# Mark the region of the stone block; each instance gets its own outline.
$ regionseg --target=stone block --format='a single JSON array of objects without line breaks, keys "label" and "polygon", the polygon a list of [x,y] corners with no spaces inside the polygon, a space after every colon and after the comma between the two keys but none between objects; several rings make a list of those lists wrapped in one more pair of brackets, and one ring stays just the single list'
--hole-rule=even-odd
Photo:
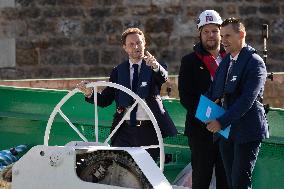
[{"label": "stone block", "polygon": [[[243,0],[215,0],[213,1],[217,3],[230,2],[234,2],[235,3],[237,1],[241,2]],[[252,0],[250,0],[250,1],[251,1]]]},{"label": "stone block", "polygon": [[35,48],[35,46],[34,42],[33,42],[29,39],[18,39],[16,42],[16,48],[19,49],[28,49]]},{"label": "stone block", "polygon": [[68,66],[72,65],[76,65],[81,63],[81,56],[80,51],[76,50],[68,49],[61,50],[61,49],[45,49],[40,51],[41,54],[40,59],[40,64],[47,65],[68,65]]},{"label": "stone block", "polygon": [[[247,33],[246,40],[247,43],[253,45],[255,49],[256,48],[258,48],[255,46],[261,45],[263,44],[263,40],[261,36],[261,25],[259,25],[259,30],[254,31],[256,30],[254,30],[250,32]],[[249,25],[248,27],[250,27]]]},{"label": "stone block", "polygon": [[146,22],[145,26],[146,32],[154,33],[158,33],[162,32],[171,33],[173,30],[173,19],[171,18],[150,18],[146,20]]},{"label": "stone block", "polygon": [[110,16],[111,14],[111,10],[108,8],[92,8],[90,11],[90,16],[94,18],[94,19],[98,19],[98,20],[106,16]]},{"label": "stone block", "polygon": [[262,18],[253,16],[254,17],[248,17],[250,18],[243,19],[244,23],[245,27],[246,25],[246,30],[249,31],[261,31],[262,24],[269,24],[269,20],[267,19]]},{"label": "stone block", "polygon": [[[73,77],[74,74],[74,77],[78,77],[79,76],[75,74],[77,73],[80,73],[82,76],[84,73],[85,72],[81,72],[81,67],[78,68],[77,66],[71,67],[72,66],[68,66],[64,65],[66,66],[59,67],[59,69],[52,69],[52,72],[53,78],[68,78]],[[76,72],[73,72],[74,71]]]},{"label": "stone block", "polygon": [[[64,37],[54,37],[52,38],[48,38],[48,40],[44,41],[40,41],[35,45],[41,48],[67,48],[72,45],[72,40],[68,38]],[[45,42],[47,43],[44,43]]]},{"label": "stone block", "polygon": [[284,48],[282,47],[271,47],[270,51],[274,53],[272,53],[273,59],[278,60],[282,60],[283,62],[284,58],[284,54],[283,51],[284,53]]},{"label": "stone block", "polygon": [[188,17],[184,20],[195,19],[193,20],[197,21],[197,17],[204,9],[203,7],[195,6],[188,6],[186,9],[186,17]]},{"label": "stone block", "polygon": [[65,8],[64,8],[62,12],[63,16],[68,17],[80,17],[78,16],[84,17],[85,15],[83,9],[79,7],[67,7]]},{"label": "stone block", "polygon": [[274,45],[272,46],[279,44],[283,44],[284,40],[282,36],[278,35],[272,35],[274,34],[270,35],[269,34],[269,39],[268,40],[269,44]]},{"label": "stone block", "polygon": [[113,34],[108,34],[106,37],[107,44],[112,45],[117,45],[117,46],[121,45],[121,35]]},{"label": "stone block", "polygon": [[152,6],[136,6],[132,7],[129,11],[131,15],[144,16],[151,14],[156,15],[157,15],[161,12],[161,8],[154,5],[150,5]]},{"label": "stone block", "polygon": [[152,4],[152,0],[142,0],[144,1],[138,0],[124,0],[124,5],[127,6],[138,6],[136,5],[150,6]]},{"label": "stone block", "polygon": [[53,8],[49,8],[41,9],[42,13],[42,17],[47,18],[51,18],[60,17],[62,14],[62,10],[60,8],[56,7],[51,7]]},{"label": "stone block", "polygon": [[2,8],[0,11],[1,18],[7,20],[12,20],[19,19],[19,10],[17,8],[9,7],[5,7],[7,8]]},{"label": "stone block", "polygon": [[35,49],[17,49],[16,52],[16,57],[17,65],[21,66],[25,66],[38,65],[38,60],[39,56],[38,55],[38,51]]},{"label": "stone block", "polygon": [[37,0],[36,3],[37,1],[37,5],[42,6],[46,6],[44,7],[49,6],[55,6],[57,1],[58,0]]},{"label": "stone block", "polygon": [[106,6],[119,5],[120,5],[124,2],[120,0],[92,0],[94,1],[94,5]]},{"label": "stone block", "polygon": [[167,35],[162,36],[152,37],[151,38],[151,44],[154,44],[156,47],[161,48],[165,47],[169,45],[169,39]]},{"label": "stone block", "polygon": [[6,79],[4,80],[13,79],[17,79],[22,77],[17,77],[17,69],[15,68],[3,68],[1,69],[0,70],[0,79]]},{"label": "stone block", "polygon": [[41,14],[41,10],[39,8],[33,7],[26,7],[18,10],[19,19],[30,19],[28,18],[37,19]]},{"label": "stone block", "polygon": [[94,76],[98,77],[98,76],[100,77],[104,77],[109,76],[114,66],[98,66],[94,67],[90,67],[87,73],[89,75],[85,75],[89,77],[94,77]]},{"label": "stone block", "polygon": [[101,52],[101,60],[100,64],[103,65],[119,65],[117,64],[121,63],[121,50],[119,47],[118,49],[108,50],[106,50],[106,49]]},{"label": "stone block", "polygon": [[[202,10],[211,9],[217,11],[221,16],[224,15],[224,8],[219,4],[217,4],[213,6],[209,5],[207,6]],[[234,1],[235,3],[235,0]]]},{"label": "stone block", "polygon": [[40,18],[42,19],[32,20],[28,20],[26,21],[28,36],[38,36],[49,33],[54,35],[54,34],[56,30],[56,22],[51,20]]},{"label": "stone block", "polygon": [[93,20],[87,20],[83,21],[83,30],[84,34],[95,34],[101,31],[101,25],[102,25],[99,21]]},{"label": "stone block", "polygon": [[77,36],[80,34],[81,30],[81,21],[79,20],[63,19],[64,20],[59,20],[57,27],[57,30],[61,33],[66,37],[70,37]]},{"label": "stone block", "polygon": [[171,36],[169,39],[169,44],[171,47],[175,47],[180,46],[180,43],[181,37],[177,36]]},{"label": "stone block", "polygon": [[126,28],[135,27],[142,28],[142,24],[140,20],[131,19],[131,20],[126,19],[126,20],[123,21],[124,30]]},{"label": "stone block", "polygon": [[1,53],[0,60],[0,68],[9,67],[14,67],[16,66],[15,53],[15,39],[9,39],[5,38],[7,39],[0,39],[0,55]]},{"label": "stone block", "polygon": [[171,62],[171,63],[174,62],[175,62],[180,59],[177,55],[176,52],[176,50],[164,50],[160,52],[161,56],[161,59],[167,63],[167,64]]},{"label": "stone block", "polygon": [[17,42],[17,48],[27,49],[36,48],[42,49],[53,48],[64,48],[68,47],[73,44],[72,43],[71,39],[64,37],[53,37],[49,38],[41,38],[35,39],[29,38],[19,39]]},{"label": "stone block", "polygon": [[166,7],[164,8],[164,12],[168,14],[175,14],[176,15],[182,12],[184,10],[180,7],[182,6],[169,6],[171,7]]},{"label": "stone block", "polygon": [[179,0],[152,0],[152,4],[159,6],[177,6],[181,5],[181,1]]},{"label": "stone block", "polygon": [[98,35],[96,36],[92,36],[78,37],[72,38],[72,40],[73,46],[78,47],[89,47],[96,46],[100,47],[104,45],[105,44],[105,40],[104,37],[98,36]]},{"label": "stone block", "polygon": [[191,36],[182,36],[180,40],[180,46],[183,47],[190,48],[191,50],[194,44],[195,44],[198,39],[198,38],[194,36],[195,37]]},{"label": "stone block", "polygon": [[270,31],[274,33],[275,34],[279,34],[277,35],[282,36],[284,32],[284,20],[283,15],[282,17],[278,17],[278,18],[274,20],[270,26]]},{"label": "stone block", "polygon": [[0,8],[7,7],[14,7],[15,5],[15,0],[0,0]]},{"label": "stone block", "polygon": [[5,21],[1,22],[0,31],[0,38],[16,38],[24,36],[26,36],[28,31],[27,29],[27,25],[24,21],[18,20],[14,20],[12,21]]},{"label": "stone block", "polygon": [[18,6],[24,7],[31,6],[35,6],[37,0],[15,0],[15,5]]},{"label": "stone block", "polygon": [[64,7],[73,6],[80,6],[81,5],[81,1],[84,1],[82,0],[57,0],[56,3],[56,5]]},{"label": "stone block", "polygon": [[80,6],[82,6],[84,8],[90,9],[89,8],[99,5],[96,3],[96,0],[82,0],[80,4]]},{"label": "stone block", "polygon": [[253,6],[243,6],[239,7],[239,12],[241,16],[246,16],[252,14],[256,14],[257,10],[257,7]]},{"label": "stone block", "polygon": [[125,7],[121,7],[123,6],[117,7],[117,6],[113,8],[112,13],[113,16],[124,16],[128,13],[128,9]]},{"label": "stone block", "polygon": [[104,24],[104,33],[108,34],[111,33],[122,32],[123,26],[121,21],[119,20],[109,20],[111,21],[106,21]]},{"label": "stone block", "polygon": [[277,6],[263,6],[259,7],[259,9],[260,13],[265,14],[279,14],[280,12],[280,8]]},{"label": "stone block", "polygon": [[237,13],[237,5],[235,4],[229,4],[231,5],[227,5],[225,9],[225,11],[226,11],[228,15],[236,15]]},{"label": "stone block", "polygon": [[83,63],[85,64],[94,65],[98,65],[99,63],[99,53],[97,49],[85,49],[83,52]]},{"label": "stone block", "polygon": [[[49,67],[40,67],[39,69],[35,69],[34,72],[34,78],[51,78],[55,76],[54,74],[53,76],[53,69]],[[61,68],[56,68],[59,69]],[[57,77],[59,77],[58,75]],[[34,86],[35,88],[35,85]]]}]

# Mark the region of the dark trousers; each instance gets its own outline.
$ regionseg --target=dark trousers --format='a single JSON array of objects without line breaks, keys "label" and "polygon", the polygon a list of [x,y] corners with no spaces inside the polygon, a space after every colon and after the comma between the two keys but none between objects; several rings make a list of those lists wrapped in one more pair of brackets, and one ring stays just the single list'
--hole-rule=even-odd
[{"label": "dark trousers", "polygon": [[225,172],[220,154],[218,145],[218,141],[214,143],[212,142],[214,141],[206,141],[199,138],[190,137],[189,140],[189,144],[191,152],[191,162],[193,171],[192,174],[192,189],[208,189],[210,185],[211,180],[214,167],[215,167],[216,183],[216,188],[219,189],[228,189]]},{"label": "dark trousers", "polygon": [[[116,134],[113,141],[112,142],[112,146],[123,147],[137,147],[141,146],[158,145],[158,141],[156,133],[151,121],[150,120],[139,126],[132,126],[124,122],[119,129]],[[146,150],[156,162],[159,156],[159,148],[155,148],[151,149]]]},{"label": "dark trousers", "polygon": [[230,189],[248,189],[252,188],[252,173],[256,162],[260,147],[262,141],[257,141],[241,144],[236,143],[231,140],[221,139],[220,143],[219,143],[221,155],[224,163],[224,167],[226,172],[228,184]]}]

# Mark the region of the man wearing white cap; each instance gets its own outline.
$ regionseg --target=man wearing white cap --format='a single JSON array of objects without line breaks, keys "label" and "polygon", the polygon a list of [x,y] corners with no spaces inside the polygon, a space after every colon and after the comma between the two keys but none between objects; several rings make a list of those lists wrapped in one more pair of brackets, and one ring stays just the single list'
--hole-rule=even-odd
[{"label": "man wearing white cap", "polygon": [[185,135],[188,136],[188,141],[191,152],[191,162],[193,171],[192,176],[192,189],[208,189],[211,181],[213,171],[215,166],[216,184],[216,188],[220,189],[224,189],[228,188],[224,169],[218,146],[218,140],[213,140],[213,134],[206,129],[206,125],[197,119],[195,117],[197,107],[199,100],[201,94],[205,94],[212,82],[216,71],[225,54],[224,48],[220,44],[221,39],[220,32],[220,25],[223,23],[219,13],[213,10],[205,10],[200,15],[197,22],[197,27],[199,34],[200,42],[193,47],[193,52],[183,57],[181,61],[181,65],[179,75],[179,92],[181,104],[186,108],[187,112],[185,127]]}]

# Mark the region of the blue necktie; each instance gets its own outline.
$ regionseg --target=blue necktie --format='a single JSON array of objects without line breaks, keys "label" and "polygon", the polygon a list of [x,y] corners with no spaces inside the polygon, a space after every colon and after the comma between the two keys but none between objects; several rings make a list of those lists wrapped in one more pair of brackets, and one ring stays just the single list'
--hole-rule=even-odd
[{"label": "blue necktie", "polygon": [[[236,60],[231,59],[227,72],[225,83],[224,89],[227,85],[229,80],[229,75],[231,74],[233,66],[236,62]],[[223,94],[223,97],[221,101],[222,103],[222,108],[223,106],[226,110],[228,108],[227,105],[227,99],[225,98],[225,94]]]},{"label": "blue necktie", "polygon": [[236,60],[231,59],[227,72],[226,80],[225,81],[225,85],[227,85],[229,79],[229,75],[231,74],[233,66],[234,63],[235,65]]},{"label": "blue necktie", "polygon": [[[138,64],[134,64],[131,66],[135,69],[134,70],[132,81],[132,90],[135,94],[137,92],[138,80]],[[136,118],[137,106],[135,106],[130,115],[130,120],[131,126],[136,126]]]}]

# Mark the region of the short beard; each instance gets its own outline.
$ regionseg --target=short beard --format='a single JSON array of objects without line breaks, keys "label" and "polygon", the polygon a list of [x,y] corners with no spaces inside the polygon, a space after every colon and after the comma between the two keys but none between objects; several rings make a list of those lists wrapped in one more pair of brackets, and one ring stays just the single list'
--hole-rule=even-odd
[{"label": "short beard", "polygon": [[208,45],[205,43],[202,44],[203,48],[208,51],[214,50],[218,49],[219,45],[217,41],[214,45]]}]

